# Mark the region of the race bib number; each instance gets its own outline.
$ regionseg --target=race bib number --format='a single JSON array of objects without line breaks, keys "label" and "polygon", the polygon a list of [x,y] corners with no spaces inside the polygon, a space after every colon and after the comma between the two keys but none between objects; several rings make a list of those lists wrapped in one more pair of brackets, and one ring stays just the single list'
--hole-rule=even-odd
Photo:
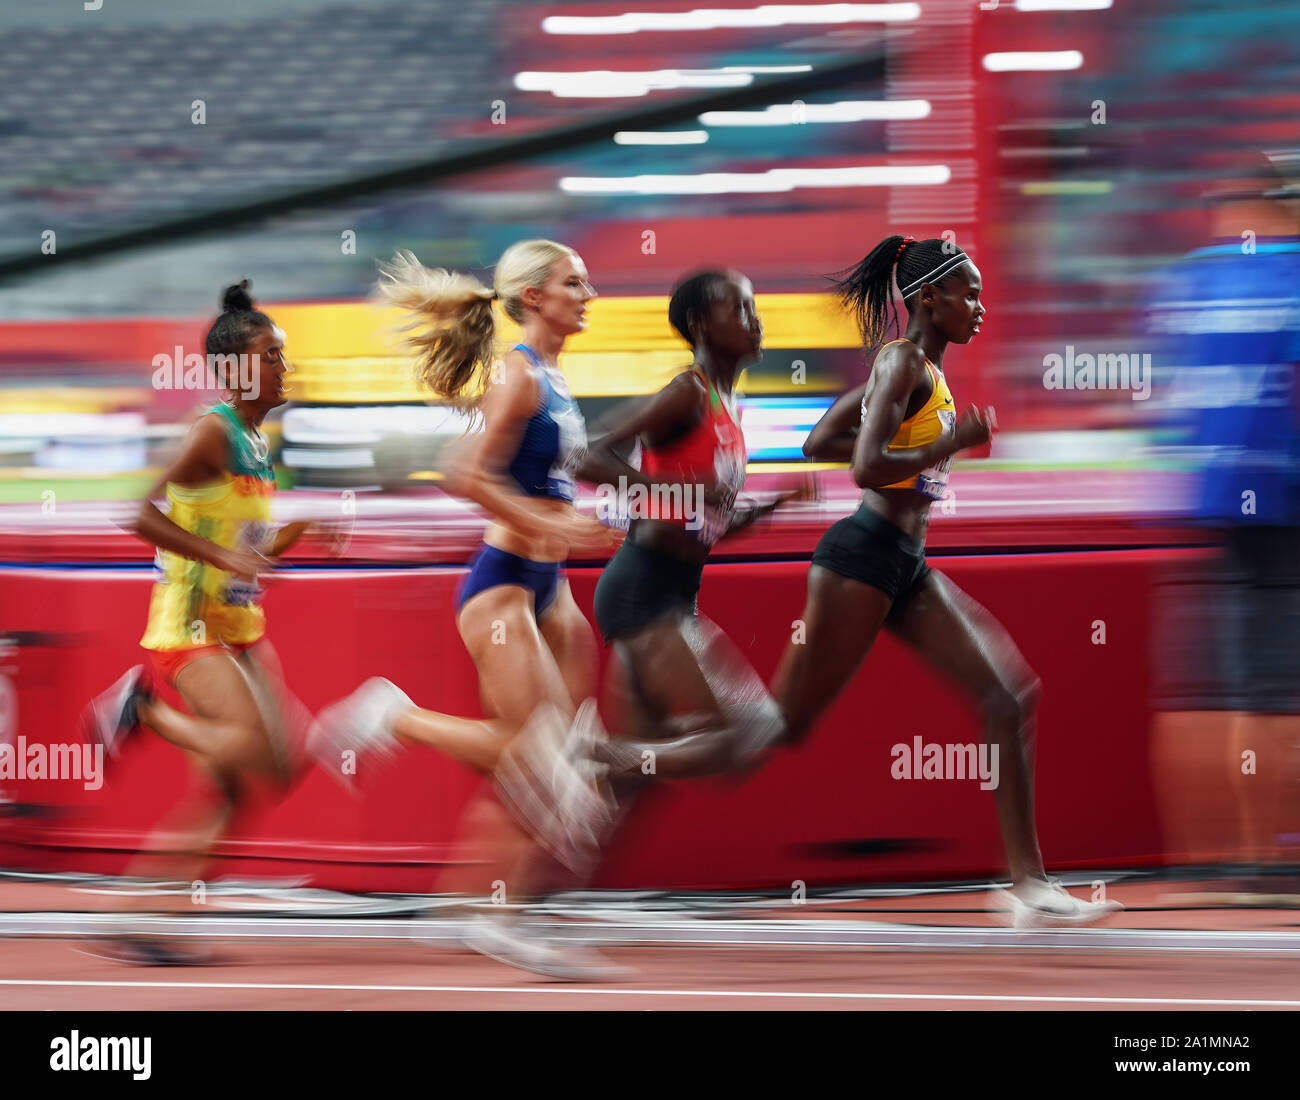
[{"label": "race bib number", "polygon": [[[224,597],[224,602],[230,607],[249,607],[257,605],[263,596],[262,586],[255,580],[249,580],[232,576],[227,579]],[[243,551],[264,552],[271,533],[270,525],[259,521],[253,521],[245,524],[236,548]]]}]

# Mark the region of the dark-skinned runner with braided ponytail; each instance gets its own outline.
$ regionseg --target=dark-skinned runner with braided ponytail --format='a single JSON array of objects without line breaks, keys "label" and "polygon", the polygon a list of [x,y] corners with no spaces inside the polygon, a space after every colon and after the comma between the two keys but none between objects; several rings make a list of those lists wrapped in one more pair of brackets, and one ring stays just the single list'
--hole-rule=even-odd
[{"label": "dark-skinned runner with braided ponytail", "polygon": [[[1119,908],[1115,903],[1080,901],[1046,876],[1036,832],[1033,798],[1033,750],[1039,681],[1003,627],[982,607],[926,562],[924,544],[931,504],[944,496],[954,454],[990,441],[994,410],[968,406],[959,416],[942,366],[948,345],[970,343],[986,317],[980,272],[968,255],[949,240],[888,236],[834,283],[841,300],[855,317],[866,354],[878,348],[867,381],[840,396],[815,427],[802,449],[809,459],[850,462],[854,481],[864,492],[859,509],[827,530],[812,556],[804,612],[805,638],[788,646],[772,685],[792,743],[802,739],[860,666],[884,627],[960,689],[981,712],[992,762],[997,811],[1013,884],[998,900],[1015,927],[1087,924]],[[880,345],[897,321],[895,286],[908,315],[901,338]]]}]

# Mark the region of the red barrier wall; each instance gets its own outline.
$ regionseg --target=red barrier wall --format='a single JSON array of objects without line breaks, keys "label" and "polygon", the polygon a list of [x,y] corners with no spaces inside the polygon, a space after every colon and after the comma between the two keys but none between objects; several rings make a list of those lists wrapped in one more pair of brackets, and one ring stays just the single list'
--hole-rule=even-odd
[{"label": "red barrier wall", "polygon": [[[599,882],[610,887],[712,888],[970,877],[994,873],[1003,865],[992,796],[970,781],[894,780],[890,747],[918,735],[928,742],[979,742],[974,711],[893,639],[883,636],[866,664],[802,749],[783,753],[744,785],[715,781],[666,783],[637,809],[633,825],[614,847]],[[1157,862],[1162,851],[1149,772],[1147,679],[1148,594],[1159,565],[1192,549],[939,557],[930,560],[1001,619],[1045,684],[1038,748],[1038,823],[1049,868]],[[452,603],[461,567],[399,570],[298,570],[284,575],[266,597],[271,631],[292,688],[313,711],[372,675],[388,675],[428,708],[479,715],[474,670],[454,629]],[[314,771],[288,799],[239,832],[217,873],[264,876],[309,875],[320,885],[342,889],[425,891],[434,885],[436,865],[454,859],[454,830],[477,777],[431,751],[411,750],[351,797],[325,775]],[[151,576],[144,569],[12,568],[0,570],[0,628],[22,642],[0,657],[0,671],[16,689],[16,731],[30,742],[76,742],[75,717],[85,701],[137,660]],[[19,801],[60,807],[53,821],[25,817],[0,829],[0,865],[114,871],[189,783],[181,752],[151,736],[136,744],[100,791],[85,791],[77,781],[0,781],[0,791]],[[794,562],[720,563],[707,567],[700,604],[769,678],[803,605],[807,560]],[[589,616],[597,569],[570,570],[577,602]],[[1105,622],[1106,644],[1092,644],[1096,619]]]}]

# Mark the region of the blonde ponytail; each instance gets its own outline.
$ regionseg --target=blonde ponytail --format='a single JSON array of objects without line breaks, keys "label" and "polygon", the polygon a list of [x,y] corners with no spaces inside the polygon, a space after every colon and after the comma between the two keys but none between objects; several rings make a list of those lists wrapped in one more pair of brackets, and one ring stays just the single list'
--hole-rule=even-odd
[{"label": "blonde ponytail", "polygon": [[400,330],[406,333],[405,343],[417,355],[417,375],[421,382],[437,396],[465,408],[474,403],[487,388],[495,349],[495,320],[492,302],[494,293],[475,278],[441,269],[426,269],[410,251],[399,251],[391,262],[380,265],[381,278],[376,290],[379,302],[400,308],[409,317]]}]

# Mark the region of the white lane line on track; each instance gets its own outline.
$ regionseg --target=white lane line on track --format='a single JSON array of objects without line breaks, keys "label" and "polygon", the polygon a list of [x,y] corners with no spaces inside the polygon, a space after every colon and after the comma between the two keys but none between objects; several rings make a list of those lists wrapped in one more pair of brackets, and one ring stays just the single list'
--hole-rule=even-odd
[{"label": "white lane line on track", "polygon": [[1143,1005],[1232,1006],[1300,1008],[1300,1000],[1110,997],[839,992],[626,989],[618,988],[545,985],[516,987],[432,985],[427,986],[282,983],[87,981],[0,979],[1,986],[96,988],[220,989],[306,991],[551,994],[628,996],[872,1000]]}]

